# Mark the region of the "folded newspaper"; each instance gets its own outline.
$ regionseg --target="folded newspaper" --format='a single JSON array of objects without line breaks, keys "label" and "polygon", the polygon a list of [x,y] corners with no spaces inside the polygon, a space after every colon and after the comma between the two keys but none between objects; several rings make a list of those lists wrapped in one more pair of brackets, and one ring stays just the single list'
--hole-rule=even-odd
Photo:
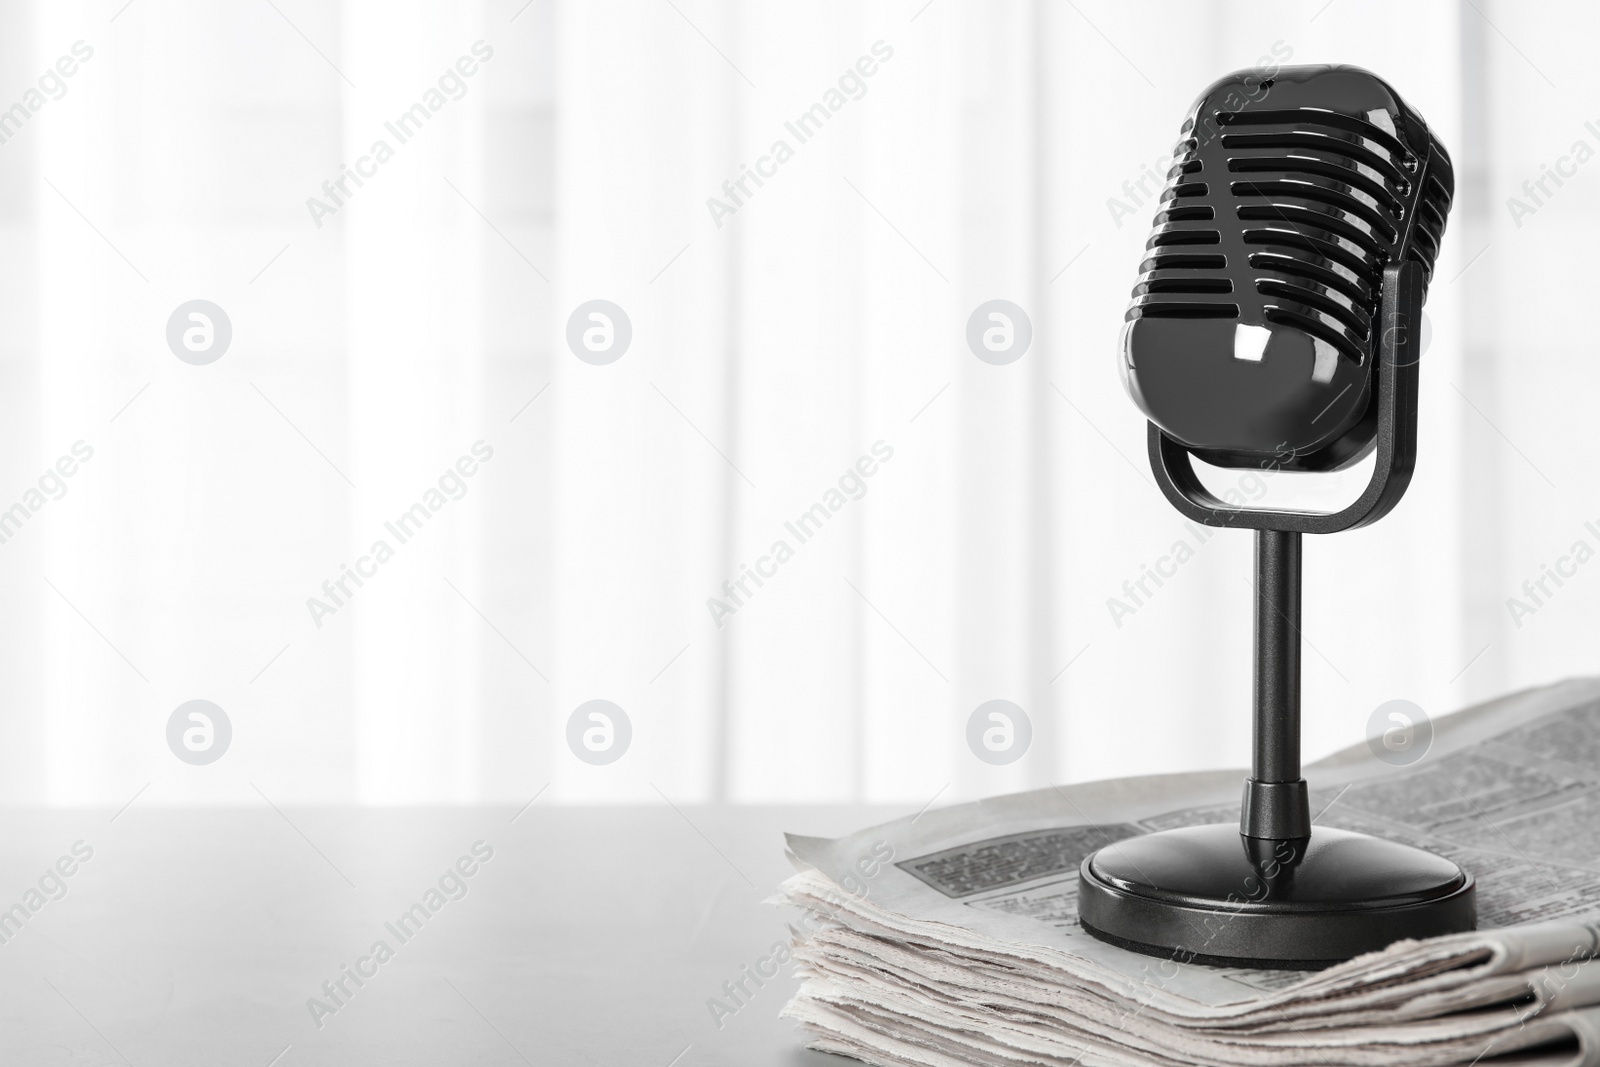
[{"label": "folded newspaper", "polygon": [[804,1025],[813,1048],[883,1065],[1119,1065],[1444,1065],[1600,1067],[1600,863],[1600,861],[1600,679],[1584,679],[1520,693],[1434,721],[1432,747],[1414,764],[1391,767],[1363,743],[1307,767],[1316,824],[1373,833],[1444,854],[1475,874],[1480,928],[1470,933],[1402,943],[1316,972],[1213,967],[1132,953],[1092,938],[1076,922],[1077,876],[1083,856],[1104,844],[1157,829],[1237,820],[1241,771],[1102,781],[1040,790],[927,811],[835,840],[790,835],[787,843],[798,872],[784,883],[782,900],[806,909],[791,930],[801,988],[783,1012]]}]

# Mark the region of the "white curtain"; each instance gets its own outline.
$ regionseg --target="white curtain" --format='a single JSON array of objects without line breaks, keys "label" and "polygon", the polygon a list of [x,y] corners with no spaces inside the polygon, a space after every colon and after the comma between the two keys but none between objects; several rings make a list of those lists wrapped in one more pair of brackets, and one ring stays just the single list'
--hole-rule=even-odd
[{"label": "white curtain", "polygon": [[[1306,543],[1305,746],[1309,757],[1360,741],[1378,704],[1405,697],[1433,713],[1594,667],[1600,568],[1574,562],[1577,541],[1600,550],[1600,482],[1585,439],[1600,377],[1582,329],[1599,164],[1574,161],[1579,140],[1600,151],[1587,50],[1600,15],[1579,4],[964,2],[774,5],[708,0],[435,3],[98,1],[7,5],[0,54],[14,130],[0,123],[5,329],[0,335],[0,509],[22,502],[28,517],[0,546],[0,590],[8,607],[0,673],[0,798],[19,804],[299,803],[861,801],[921,805],[1052,782],[1243,763],[1248,754],[1251,541],[1226,531],[1201,544],[1149,482],[1141,418],[1118,384],[1112,356],[1165,158],[1192,97],[1219,74],[1262,62],[1352,62],[1384,75],[1425,115],[1456,157],[1458,196],[1428,306],[1420,469],[1404,505],[1376,527]],[[967,717],[991,698],[1016,702],[1033,723],[1031,750],[1010,766],[989,766],[967,750]],[[632,721],[632,747],[611,765],[585,764],[567,748],[567,716],[593,698],[616,702]],[[192,767],[168,751],[167,717],[192,698],[225,708],[234,736],[222,760]],[[226,310],[233,342],[214,364],[179,361],[164,336],[173,309],[200,298]],[[968,317],[996,298],[1025,310],[1033,340],[1020,360],[994,366],[968,349]],[[623,308],[632,338],[621,359],[598,366],[568,348],[568,317],[594,299]],[[1107,607],[1181,539],[1198,551],[1130,614]],[[38,507],[25,496],[80,441],[93,453]],[[429,518],[403,543],[387,527],[421,502]],[[788,528],[820,502],[828,519],[804,541]]]}]

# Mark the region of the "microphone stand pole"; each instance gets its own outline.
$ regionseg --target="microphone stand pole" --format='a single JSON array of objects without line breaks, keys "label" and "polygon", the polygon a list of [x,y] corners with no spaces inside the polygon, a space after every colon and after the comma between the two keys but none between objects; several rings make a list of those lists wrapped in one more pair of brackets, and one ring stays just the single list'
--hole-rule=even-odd
[{"label": "microphone stand pole", "polygon": [[1311,831],[1307,785],[1301,775],[1300,699],[1301,533],[1294,531],[1258,529],[1255,540],[1256,581],[1255,585],[1253,739],[1252,774],[1245,784],[1239,829],[1244,837],[1271,840],[1309,839]]}]

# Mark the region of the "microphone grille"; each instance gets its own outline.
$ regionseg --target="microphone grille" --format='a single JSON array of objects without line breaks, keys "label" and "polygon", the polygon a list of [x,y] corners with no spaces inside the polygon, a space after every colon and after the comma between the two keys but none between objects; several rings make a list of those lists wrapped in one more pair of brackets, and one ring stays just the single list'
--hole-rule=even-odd
[{"label": "microphone grille", "polygon": [[[1423,122],[1377,79],[1351,68],[1323,68],[1340,76],[1319,95],[1314,70],[1285,70],[1300,76],[1273,93],[1273,79],[1255,84],[1253,98],[1240,98],[1236,89],[1249,78],[1235,74],[1204,95],[1183,127],[1126,318],[1236,319],[1255,326],[1283,325],[1301,331],[1359,367],[1374,353],[1382,272],[1389,263],[1404,258],[1418,262],[1430,278],[1441,243],[1454,186],[1449,158]],[[1384,90],[1376,99],[1352,100],[1350,77],[1358,74]]]}]

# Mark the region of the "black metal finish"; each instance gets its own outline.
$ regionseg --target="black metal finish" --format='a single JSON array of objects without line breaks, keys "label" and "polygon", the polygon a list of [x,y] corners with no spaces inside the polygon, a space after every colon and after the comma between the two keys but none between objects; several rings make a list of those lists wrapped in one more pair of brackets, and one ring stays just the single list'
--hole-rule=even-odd
[{"label": "black metal finish", "polygon": [[1371,399],[1382,324],[1381,274],[1387,266],[1412,261],[1430,276],[1454,192],[1449,156],[1420,117],[1381,78],[1350,66],[1281,67],[1270,79],[1248,70],[1224,77],[1199,96],[1185,122],[1123,331],[1122,368],[1128,390],[1147,416],[1169,436],[1218,466],[1250,466],[1267,461],[1290,470],[1341,470],[1369,452],[1375,431]]},{"label": "black metal finish", "polygon": [[1300,771],[1300,719],[1301,534],[1294,532],[1263,530],[1256,532],[1255,674],[1252,777],[1246,782],[1239,832],[1249,837],[1271,839],[1298,839],[1310,836],[1311,828],[1307,788]]},{"label": "black metal finish", "polygon": [[[1121,366],[1129,392],[1149,417],[1148,450],[1158,486],[1181,514],[1205,525],[1256,530],[1254,752],[1238,824],[1175,829],[1117,842],[1085,858],[1080,870],[1079,914],[1084,929],[1110,943],[1183,961],[1320,968],[1405,938],[1460,932],[1476,926],[1473,878],[1448,859],[1383,839],[1313,825],[1300,762],[1301,534],[1332,533],[1373,523],[1398,505],[1415,468],[1421,309],[1453,189],[1448,156],[1419,117],[1380,79],[1351,67],[1300,67],[1259,82],[1249,71],[1225,77],[1200,97],[1188,121],[1123,333]],[[1192,458],[1226,467],[1322,472],[1346,467],[1376,449],[1374,472],[1357,501],[1333,513],[1231,507],[1204,488]]]},{"label": "black metal finish", "polygon": [[1473,929],[1476,920],[1474,879],[1448,859],[1406,845],[1348,831],[1319,827],[1309,840],[1268,842],[1241,838],[1230,824],[1222,824],[1165,831],[1119,842],[1088,856],[1080,867],[1078,908],[1082,926],[1095,936],[1133,950],[1187,962],[1306,969],[1322,968],[1405,938],[1433,936]]},{"label": "black metal finish", "polygon": [[1245,780],[1238,831],[1249,838],[1271,841],[1284,840],[1302,840],[1311,834],[1311,816],[1307,783],[1303,779],[1292,782],[1270,783],[1252,778]]},{"label": "black metal finish", "polygon": [[1255,681],[1254,704],[1256,725],[1252,777],[1263,782],[1292,782],[1300,779],[1300,685],[1301,535],[1292,532],[1258,531],[1256,535]]}]

